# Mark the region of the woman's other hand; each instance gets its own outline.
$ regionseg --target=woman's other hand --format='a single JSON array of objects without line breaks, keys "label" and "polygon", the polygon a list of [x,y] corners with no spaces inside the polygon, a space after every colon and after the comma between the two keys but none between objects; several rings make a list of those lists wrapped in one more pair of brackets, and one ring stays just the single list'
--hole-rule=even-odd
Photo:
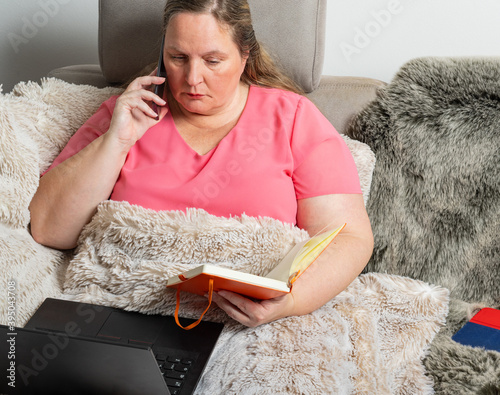
[{"label": "woman's other hand", "polygon": [[[124,146],[125,150],[130,149],[144,134],[149,128],[153,126],[163,118],[167,112],[166,101],[148,89],[152,85],[157,85],[165,83],[165,78],[149,75],[136,78],[127,88],[117,100],[111,121],[110,127],[107,133],[109,137],[113,137]],[[160,110],[160,114],[156,114],[148,102],[155,102]]]},{"label": "woman's other hand", "polygon": [[343,223],[347,223],[345,228],[296,281],[291,292],[283,296],[269,300],[255,301],[246,298],[238,294],[226,291],[220,291],[213,295],[213,301],[232,318],[249,327],[254,327],[284,317],[308,314],[322,306],[348,287],[362,271],[370,257],[373,249],[373,238],[370,222],[364,206],[363,196],[359,194],[334,194],[307,198],[298,200],[297,225],[301,228],[307,230],[310,235],[318,234],[334,224],[333,228]]},{"label": "woman's other hand", "polygon": [[232,318],[240,323],[249,327],[255,327],[290,315],[293,310],[293,295],[290,293],[272,299],[264,300],[251,300],[239,294],[224,290],[213,293],[213,301]]}]

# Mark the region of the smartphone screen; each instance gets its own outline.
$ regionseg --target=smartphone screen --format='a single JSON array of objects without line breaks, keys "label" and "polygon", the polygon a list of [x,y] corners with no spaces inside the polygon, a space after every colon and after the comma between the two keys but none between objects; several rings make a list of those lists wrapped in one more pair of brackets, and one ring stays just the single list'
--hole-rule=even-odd
[{"label": "smartphone screen", "polygon": [[[156,76],[163,77],[167,78],[165,66],[163,60],[163,56],[165,36],[163,36],[161,45],[159,58],[158,63]],[[166,85],[166,79],[164,84],[159,85],[155,85],[154,92],[157,95],[163,99],[164,89]],[[159,107],[153,101],[152,106],[153,110],[158,114],[159,114]],[[159,119],[159,116],[156,118]]]}]

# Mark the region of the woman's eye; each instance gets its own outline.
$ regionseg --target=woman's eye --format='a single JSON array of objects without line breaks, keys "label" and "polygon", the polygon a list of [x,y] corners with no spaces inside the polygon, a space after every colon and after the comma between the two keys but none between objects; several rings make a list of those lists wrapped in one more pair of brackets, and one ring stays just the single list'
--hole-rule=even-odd
[{"label": "woman's eye", "polygon": [[172,55],[171,58],[174,61],[183,61],[185,58],[185,56],[183,56],[179,55],[179,56]]}]

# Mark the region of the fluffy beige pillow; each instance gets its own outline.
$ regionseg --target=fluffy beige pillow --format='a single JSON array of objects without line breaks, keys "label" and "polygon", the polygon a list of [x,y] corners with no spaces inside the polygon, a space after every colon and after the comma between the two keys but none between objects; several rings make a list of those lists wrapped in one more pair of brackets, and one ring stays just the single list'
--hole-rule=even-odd
[{"label": "fluffy beige pillow", "polygon": [[0,96],[0,222],[16,228],[26,227],[29,222],[28,205],[38,186],[39,174],[48,168],[54,159],[77,129],[96,111],[102,102],[112,95],[122,91],[115,88],[99,89],[91,86],[70,84],[60,80],[51,78],[43,80],[40,84],[30,82],[17,84],[11,93]]}]

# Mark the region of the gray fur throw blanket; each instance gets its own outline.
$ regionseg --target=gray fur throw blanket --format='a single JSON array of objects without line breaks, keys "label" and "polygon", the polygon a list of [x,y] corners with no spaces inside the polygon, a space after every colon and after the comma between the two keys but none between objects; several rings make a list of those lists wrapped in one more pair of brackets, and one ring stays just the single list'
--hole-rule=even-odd
[{"label": "gray fur throw blanket", "polygon": [[381,272],[406,276],[446,287],[453,299],[447,325],[432,344],[431,352],[425,362],[429,373],[434,378],[436,394],[500,394],[500,353],[458,345],[450,338],[481,306],[500,307],[500,104],[500,58],[423,58],[410,61],[401,68],[391,83],[379,91],[376,100],[357,116],[347,132],[350,136],[367,144],[374,150],[377,158],[367,207],[375,238],[375,251],[364,272]]},{"label": "gray fur throw blanket", "polygon": [[359,114],[347,132],[352,137],[369,145],[377,157],[367,208],[376,240],[374,253],[366,271],[394,273],[445,286],[451,291],[451,297],[466,301],[500,305],[500,242],[500,58],[424,58],[414,60],[403,66],[391,83],[380,91],[376,100]]},{"label": "gray fur throw blanket", "polygon": [[[173,294],[165,288],[165,279],[173,273],[202,262],[211,262],[255,273],[266,273],[291,245],[307,236],[303,231],[271,219],[244,217],[226,219],[214,217],[200,210],[191,210],[186,213],[149,211],[126,203],[104,202],[81,236],[76,252],[64,252],[44,247],[36,243],[30,235],[28,205],[38,185],[39,176],[50,164],[79,126],[95,112],[102,101],[121,90],[69,84],[56,79],[47,79],[39,83],[19,83],[10,94],[0,94],[0,238],[1,284],[14,283],[16,295],[16,325],[22,326],[47,296],[105,304],[145,313],[168,314],[173,312]],[[444,322],[448,308],[448,290],[402,276],[371,273],[362,275],[337,297],[312,314],[284,319],[252,329],[244,327],[229,319],[213,305],[206,318],[226,322],[226,328],[197,393],[224,394],[381,394],[429,394],[433,392],[432,381],[425,373],[423,361],[432,340]],[[367,145],[345,137],[360,173],[364,195],[367,200],[374,161],[374,155]],[[181,315],[197,317],[206,305],[206,299],[191,295],[182,295]],[[7,323],[7,292],[0,294],[0,323]]]}]

